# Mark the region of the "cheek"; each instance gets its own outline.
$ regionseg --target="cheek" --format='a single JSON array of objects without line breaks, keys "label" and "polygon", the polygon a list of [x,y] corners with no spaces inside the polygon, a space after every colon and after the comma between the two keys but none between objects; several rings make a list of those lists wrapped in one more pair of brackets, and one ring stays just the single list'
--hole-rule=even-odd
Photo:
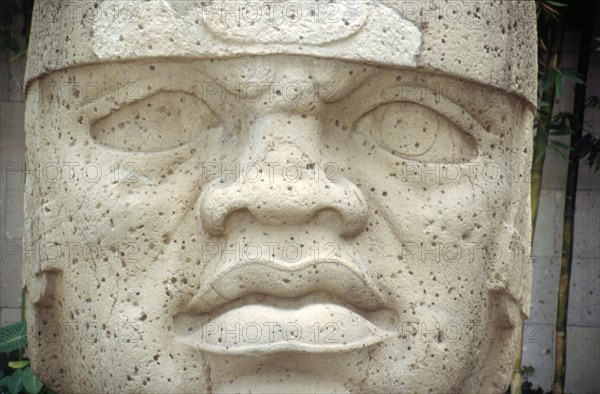
[{"label": "cheek", "polygon": [[147,248],[152,249],[151,244],[167,239],[172,231],[182,219],[186,211],[173,185],[165,184],[155,186],[133,185],[123,181],[118,182],[102,181],[77,190],[79,197],[82,202],[81,208],[75,213],[75,224],[80,235],[88,241],[101,241],[105,243],[112,243],[124,241],[135,242],[147,242]]},{"label": "cheek", "polygon": [[[423,263],[444,261],[448,263],[472,260],[481,256],[473,256],[474,252],[482,247],[485,241],[497,226],[486,217],[479,216],[481,212],[497,211],[501,205],[488,197],[494,193],[489,186],[485,195],[482,188],[466,180],[454,182],[422,182],[420,176],[416,179],[403,178],[399,170],[397,176],[392,177],[384,175],[372,177],[361,186],[369,202],[370,218],[367,231],[363,234],[379,244],[377,251],[388,258],[395,258],[398,262],[422,261]],[[395,171],[391,167],[388,172]],[[381,170],[375,173],[382,174]]]},{"label": "cheek", "polygon": [[366,377],[358,391],[369,392],[431,392],[436,393],[461,392],[462,386],[471,377],[473,365],[478,363],[484,354],[476,348],[484,342],[494,340],[481,332],[481,327],[485,325],[473,311],[470,316],[456,316],[451,320],[434,322],[415,319],[405,322],[397,339],[387,341],[385,345],[373,350],[369,355]]},{"label": "cheek", "polygon": [[[74,182],[65,185],[65,199],[72,202],[63,216],[70,218],[74,231],[82,241],[100,243],[107,246],[124,242],[135,243],[138,249],[147,251],[152,254],[171,242],[176,228],[180,229],[191,213],[200,192],[201,178],[191,176],[191,164],[179,155],[175,154],[156,156],[135,156],[93,147],[85,149],[85,157],[98,168],[93,171],[98,176],[78,179]],[[197,231],[192,223],[184,228]],[[194,231],[187,235],[194,236]],[[66,151],[67,155],[74,151]]]},{"label": "cheek", "polygon": [[359,173],[355,176],[362,181],[361,189],[369,201],[370,217],[367,231],[360,235],[361,252],[370,260],[370,268],[380,287],[399,308],[401,319],[421,321],[429,316],[441,324],[449,322],[463,324],[461,317],[464,310],[481,311],[482,298],[487,294],[485,287],[487,272],[485,247],[501,226],[489,218],[481,216],[481,212],[496,212],[502,205],[502,200],[494,198],[499,187],[493,185],[479,186],[467,176],[453,181],[440,182],[443,176],[442,168],[433,166],[426,179],[421,173],[403,172],[402,166],[382,158],[373,158],[373,162],[381,163],[377,169],[368,160],[356,166],[365,174],[380,174],[369,178]]},{"label": "cheek", "polygon": [[125,182],[105,182],[92,185],[84,191],[80,191],[80,197],[84,202],[79,210],[74,213],[74,225],[77,242],[82,245],[93,245],[95,260],[100,262],[95,269],[108,269],[107,278],[119,275],[118,281],[125,282],[129,291],[136,289],[146,296],[127,298],[123,304],[130,304],[135,299],[146,305],[146,309],[136,314],[154,315],[157,320],[174,314],[185,296],[192,293],[191,287],[199,281],[200,274],[203,269],[202,256],[205,236],[201,224],[196,220],[193,209],[196,198],[193,185],[185,182],[166,182],[162,184],[142,184],[148,180],[141,172],[133,175],[137,182],[132,184]]}]

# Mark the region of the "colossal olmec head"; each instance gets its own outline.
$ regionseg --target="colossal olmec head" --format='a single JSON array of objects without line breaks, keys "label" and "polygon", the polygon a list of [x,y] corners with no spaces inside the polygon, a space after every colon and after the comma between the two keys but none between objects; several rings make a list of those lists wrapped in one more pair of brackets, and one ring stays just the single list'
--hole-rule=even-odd
[{"label": "colossal olmec head", "polygon": [[143,2],[96,1],[92,3],[41,1],[36,4],[28,53],[26,126],[29,166],[40,169],[27,179],[25,246],[34,251],[23,261],[32,364],[45,382],[62,391],[222,391],[282,389],[282,378],[297,391],[502,391],[508,383],[520,325],[529,311],[531,261],[521,252],[530,237],[528,164],[537,75],[535,7],[532,1],[273,1],[155,1]]}]

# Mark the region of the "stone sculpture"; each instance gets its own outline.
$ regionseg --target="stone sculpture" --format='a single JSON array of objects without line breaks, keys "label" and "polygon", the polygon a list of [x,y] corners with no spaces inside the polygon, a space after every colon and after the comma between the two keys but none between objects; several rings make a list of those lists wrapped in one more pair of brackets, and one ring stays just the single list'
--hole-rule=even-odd
[{"label": "stone sculpture", "polygon": [[24,271],[30,355],[35,372],[48,385],[59,392],[503,392],[508,384],[521,326],[529,308],[530,266],[526,248],[530,235],[528,170],[536,92],[535,11],[534,2],[350,1],[205,2],[159,1],[38,2],[34,15],[26,79],[27,182]]}]

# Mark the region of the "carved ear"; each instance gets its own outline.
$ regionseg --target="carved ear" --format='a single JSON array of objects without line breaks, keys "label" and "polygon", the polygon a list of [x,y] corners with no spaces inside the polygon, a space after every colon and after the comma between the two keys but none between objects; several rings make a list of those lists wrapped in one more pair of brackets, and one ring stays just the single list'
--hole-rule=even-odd
[{"label": "carved ear", "polygon": [[532,266],[531,255],[531,189],[529,172],[531,168],[530,149],[522,148],[532,146],[532,132],[533,112],[526,105],[518,105],[515,109],[519,112],[518,123],[514,128],[511,134],[513,150],[510,158],[512,167],[517,169],[519,173],[513,174],[513,179],[506,179],[510,204],[506,208],[501,228],[497,230],[495,242],[498,242],[498,255],[488,260],[488,289],[493,292],[506,292],[519,307],[525,318],[529,315],[530,306]]},{"label": "carved ear", "polygon": [[499,243],[495,245],[497,249],[492,253],[488,253],[490,256],[488,262],[488,279],[487,288],[492,293],[500,294],[504,293],[517,304],[519,305],[521,311],[525,316],[529,316],[530,300],[531,278],[531,259],[529,247],[529,243],[524,241],[529,238],[529,231],[525,238],[514,226],[504,223],[503,228],[500,232],[499,237]]},{"label": "carved ear", "polygon": [[531,261],[531,189],[529,173],[531,168],[531,160],[529,149],[522,148],[532,146],[531,126],[533,119],[533,112],[526,106],[517,104],[518,117],[519,121],[508,138],[512,138],[511,145],[513,150],[510,157],[511,165],[519,171],[511,179],[506,179],[509,204],[505,209],[501,228],[497,229],[494,242],[498,242],[498,249],[495,256],[489,256],[487,263],[488,281],[488,289],[492,292],[508,294],[513,301],[517,304],[525,317],[529,315],[532,270]]},{"label": "carved ear", "polygon": [[[38,124],[41,117],[43,101],[34,100],[31,94],[26,102],[25,121],[26,141],[27,147],[26,156],[28,169],[33,169],[33,176],[26,177],[25,192],[25,218],[22,248],[22,269],[23,287],[29,304],[49,306],[54,299],[53,293],[58,277],[62,271],[60,255],[50,254],[50,247],[54,253],[58,248],[52,248],[53,240],[60,240],[62,234],[58,233],[61,227],[59,215],[60,206],[54,196],[55,190],[55,185],[47,184],[45,177],[40,176],[36,164],[42,156],[49,161],[51,156],[46,154],[52,150],[42,153],[50,145],[44,142],[45,136]],[[33,80],[29,88],[35,91],[40,91],[41,86],[40,80]]]},{"label": "carved ear", "polygon": [[24,291],[28,294],[29,301],[36,306],[48,307],[54,304],[56,288],[60,285],[64,262],[67,261],[66,248],[53,240],[65,238],[59,226],[56,199],[41,206],[33,213],[26,216],[26,230],[22,247]]},{"label": "carved ear", "polygon": [[37,307],[51,307],[56,301],[56,289],[59,284],[60,278],[60,274],[44,272],[35,275],[35,278],[31,279],[23,290],[27,293],[32,304]]},{"label": "carved ear", "polygon": [[515,357],[519,347],[520,332],[523,322],[520,305],[506,292],[491,292],[490,297],[490,304],[487,326],[481,328],[484,332],[482,348],[483,356],[479,359],[479,363],[472,377],[465,385],[463,392],[504,393],[509,384]]},{"label": "carved ear", "polygon": [[[476,378],[471,381],[471,386],[465,388],[465,392],[504,392],[509,383],[515,357],[519,348],[520,334],[522,326],[529,313],[531,281],[531,263],[529,246],[530,232],[529,192],[525,192],[527,197],[522,199],[514,208],[510,210],[508,218],[513,220],[514,226],[504,222],[498,234],[499,254],[494,258],[489,259],[488,274],[489,304],[487,321],[489,332],[485,337],[486,345],[486,356],[482,360],[482,365]],[[518,200],[521,190],[516,194]]]}]

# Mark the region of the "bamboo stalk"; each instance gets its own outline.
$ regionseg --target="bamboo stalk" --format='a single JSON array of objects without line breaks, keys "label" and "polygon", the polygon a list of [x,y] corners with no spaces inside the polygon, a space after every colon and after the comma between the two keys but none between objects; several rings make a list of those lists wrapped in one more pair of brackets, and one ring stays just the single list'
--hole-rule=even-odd
[{"label": "bamboo stalk", "polygon": [[[541,100],[549,104],[537,114],[538,118],[538,126],[533,145],[533,159],[531,173],[531,217],[532,223],[531,242],[533,243],[538,212],[540,194],[544,163],[547,149],[552,115],[554,108],[555,95],[556,91],[556,80],[548,89],[542,93]],[[546,61],[546,72],[545,76],[548,77],[548,72],[554,72],[558,69],[560,62],[560,58],[566,23],[563,16],[552,31],[551,39],[552,43],[548,46],[551,50]],[[511,394],[521,394],[522,390],[522,377],[521,373],[523,345],[523,335],[524,325],[520,327],[517,354],[514,364],[511,382]],[[540,33],[544,27],[539,27]]]},{"label": "bamboo stalk", "polygon": [[[532,226],[532,243],[535,230],[535,226],[537,219],[543,172],[543,167],[545,160],[554,105],[556,89],[556,81],[542,95],[541,100],[548,104],[547,110],[540,110],[538,122],[538,128],[534,138],[533,155],[534,160],[532,164],[531,179],[531,204]],[[560,62],[560,57],[565,31],[565,23],[562,19],[557,30],[558,36],[548,62],[546,70],[546,74],[554,72],[558,69]]]},{"label": "bamboo stalk", "polygon": [[[564,394],[566,366],[567,334],[567,327],[569,290],[572,262],[575,211],[579,166],[579,152],[576,148],[581,138],[584,122],[586,90],[586,85],[576,85],[574,103],[574,112],[576,120],[576,129],[571,137],[571,150],[569,154],[569,162],[565,196],[562,250],[560,264],[560,272],[555,340],[555,360],[553,394]],[[581,78],[586,82],[589,66],[597,2],[587,4],[590,8],[584,17],[577,71]]]}]

